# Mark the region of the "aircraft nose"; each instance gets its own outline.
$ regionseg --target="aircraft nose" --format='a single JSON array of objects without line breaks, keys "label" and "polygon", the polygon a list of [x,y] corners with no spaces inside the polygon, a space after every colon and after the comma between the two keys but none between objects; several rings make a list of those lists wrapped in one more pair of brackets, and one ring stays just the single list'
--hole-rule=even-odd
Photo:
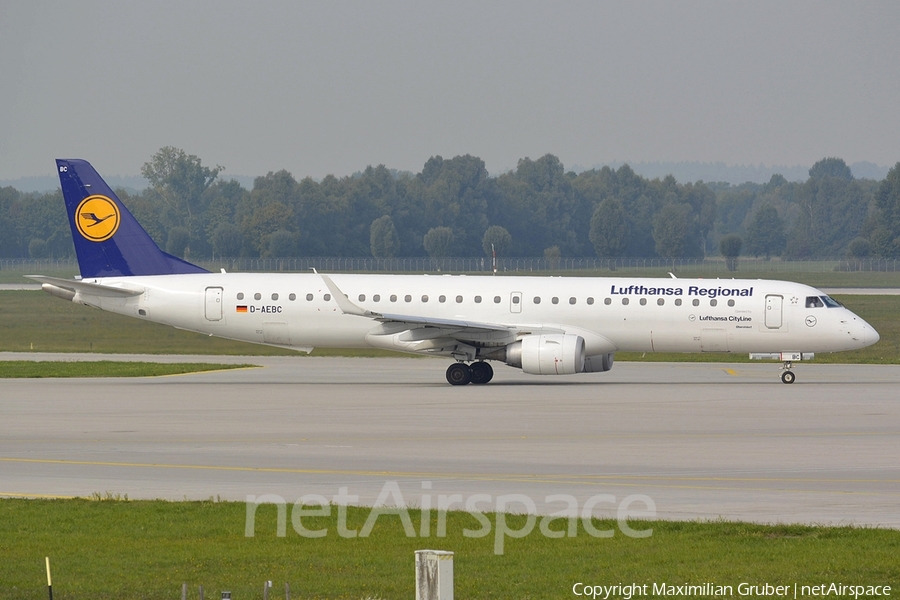
[{"label": "aircraft nose", "polygon": [[863,340],[866,345],[872,345],[876,343],[880,340],[880,336],[878,332],[870,325],[867,322],[863,321],[863,325],[864,329],[863,334]]}]

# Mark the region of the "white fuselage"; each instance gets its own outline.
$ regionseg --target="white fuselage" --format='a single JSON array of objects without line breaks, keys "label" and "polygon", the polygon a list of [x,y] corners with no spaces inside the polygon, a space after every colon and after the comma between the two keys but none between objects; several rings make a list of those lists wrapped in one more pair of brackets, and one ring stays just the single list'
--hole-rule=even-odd
[{"label": "white fuselage", "polygon": [[[832,352],[864,347],[878,340],[878,333],[862,319],[842,306],[807,300],[826,297],[823,292],[802,284],[771,280],[465,276],[336,274],[329,276],[354,305],[375,313],[511,326],[516,334],[494,331],[468,336],[473,345],[484,347],[501,346],[530,331],[574,333],[584,338],[586,356],[622,351],[659,352]],[[73,300],[117,313],[221,337],[310,351],[314,347],[376,347],[415,351],[406,340],[415,339],[408,326],[398,328],[369,317],[345,313],[334,299],[320,274],[206,273],[88,279],[84,282],[144,291],[131,297],[101,297],[80,290]]]}]

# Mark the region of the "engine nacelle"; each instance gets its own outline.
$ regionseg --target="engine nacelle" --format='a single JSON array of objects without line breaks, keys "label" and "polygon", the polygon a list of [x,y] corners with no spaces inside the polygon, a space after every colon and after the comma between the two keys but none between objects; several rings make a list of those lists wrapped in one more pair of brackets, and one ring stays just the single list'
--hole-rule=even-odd
[{"label": "engine nacelle", "polygon": [[585,357],[584,372],[603,372],[608,371],[612,368],[614,360],[614,353],[603,354]]},{"label": "engine nacelle", "polygon": [[585,366],[585,342],[581,336],[569,334],[549,334],[528,336],[506,347],[506,361],[508,365],[521,368],[525,373],[541,375],[553,375],[572,374],[582,372]]}]

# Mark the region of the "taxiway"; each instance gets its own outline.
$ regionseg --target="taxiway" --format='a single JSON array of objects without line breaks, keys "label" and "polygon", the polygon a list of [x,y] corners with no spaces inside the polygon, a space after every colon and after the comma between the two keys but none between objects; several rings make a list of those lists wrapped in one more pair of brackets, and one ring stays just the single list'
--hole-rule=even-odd
[{"label": "taxiway", "polygon": [[[342,493],[359,498],[350,503],[372,504],[388,482],[396,482],[409,506],[420,506],[425,494],[436,507],[438,496],[523,494],[534,501],[539,513],[560,509],[546,497],[566,493],[582,503],[603,493],[616,499],[595,504],[594,514],[615,516],[615,504],[635,493],[652,499],[658,518],[715,519],[900,527],[900,366],[795,365],[797,384],[782,385],[777,364],[617,363],[610,373],[555,378],[531,376],[500,364],[489,386],[450,387],[444,380],[445,360],[282,357],[120,357],[116,360],[179,360],[254,363],[263,368],[155,378],[0,380],[0,496],[44,497],[119,494],[134,498],[202,499],[212,497],[243,501],[249,495],[275,494],[291,503],[310,493],[331,499]],[[97,360],[97,355],[28,355],[0,354],[0,360],[29,359]]]}]

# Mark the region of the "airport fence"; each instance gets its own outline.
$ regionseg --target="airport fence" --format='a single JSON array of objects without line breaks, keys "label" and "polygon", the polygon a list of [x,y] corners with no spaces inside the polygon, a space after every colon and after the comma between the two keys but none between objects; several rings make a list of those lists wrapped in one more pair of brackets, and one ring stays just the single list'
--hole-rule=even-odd
[{"label": "airport fence", "polygon": [[[523,258],[498,258],[496,264],[497,272],[510,274],[639,271],[674,271],[687,270],[692,273],[721,275],[744,271],[771,273],[819,273],[840,271],[891,272],[900,271],[900,259],[869,258],[857,259],[820,259],[796,260],[737,258],[732,271],[724,258],[688,258],[676,259],[654,258]],[[224,258],[191,260],[197,264],[212,271],[221,270],[251,272],[306,272],[313,269],[324,272],[403,273],[488,273],[493,271],[492,259],[466,257],[444,258],[411,257],[389,258],[355,257],[300,257],[296,258]],[[0,272],[28,274],[79,272],[75,257],[45,259],[0,259]]]}]

